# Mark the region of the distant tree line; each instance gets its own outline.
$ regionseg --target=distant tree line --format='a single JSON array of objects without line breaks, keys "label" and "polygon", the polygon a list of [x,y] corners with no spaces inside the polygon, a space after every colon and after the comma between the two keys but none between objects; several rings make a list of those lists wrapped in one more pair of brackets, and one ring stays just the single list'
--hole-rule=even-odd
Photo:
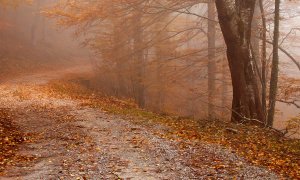
[{"label": "distant tree line", "polygon": [[[135,0],[113,1],[109,0],[95,1],[87,1],[81,0],[69,1],[65,0],[58,3],[44,14],[57,19],[58,24],[68,27],[76,28],[76,35],[85,37],[84,44],[92,49],[97,56],[91,55],[91,60],[98,75],[97,82],[102,91],[110,95],[134,99],[140,108],[148,108],[160,113],[171,113],[190,116],[200,115],[215,118],[223,117],[230,112],[232,122],[249,122],[272,127],[274,119],[275,103],[278,100],[292,104],[286,96],[284,100],[279,97],[281,90],[280,85],[278,91],[278,50],[282,51],[292,59],[293,63],[299,66],[298,62],[285,50],[279,45],[280,0],[273,1],[263,0],[236,1],[216,0],[188,0],[184,1],[154,0]],[[274,32],[266,31],[269,24],[274,24]],[[294,97],[292,92],[289,97]],[[296,106],[298,101],[293,101]],[[291,78],[285,78],[292,82]],[[268,50],[272,48],[272,53]]]}]

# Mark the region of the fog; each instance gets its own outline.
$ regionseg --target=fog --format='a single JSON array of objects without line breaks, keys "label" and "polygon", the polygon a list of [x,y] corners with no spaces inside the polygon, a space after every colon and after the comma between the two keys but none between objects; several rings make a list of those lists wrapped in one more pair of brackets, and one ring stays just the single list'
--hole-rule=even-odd
[{"label": "fog", "polygon": [[49,68],[54,68],[57,66],[71,64],[86,56],[86,52],[80,43],[80,39],[75,40],[74,30],[70,29],[64,29],[57,26],[55,21],[43,15],[43,11],[54,5],[54,1],[34,1],[31,3],[21,2],[15,6],[12,7],[8,6],[1,7],[0,16],[1,20],[1,24],[0,28],[1,32],[1,57],[2,66],[1,70],[2,78],[19,73],[36,71]]},{"label": "fog", "polygon": [[[156,113],[195,118],[200,120],[208,118],[208,108],[212,105],[214,114],[211,118],[221,119],[230,122],[232,91],[230,74],[226,56],[226,48],[219,25],[217,24],[214,49],[213,89],[209,89],[208,74],[209,55],[208,22],[203,16],[207,16],[207,4],[190,5],[188,13],[182,13],[185,9],[165,13],[161,10],[151,9],[143,15],[144,20],[137,19],[132,25],[129,21],[130,17],[119,18],[121,15],[114,11],[106,19],[100,16],[96,17],[98,12],[92,1],[68,7],[63,3],[56,5],[60,1],[46,0],[38,0],[31,3],[23,2],[13,7],[4,5],[0,9],[0,59],[1,65],[0,74],[2,81],[25,75],[49,71],[68,69],[75,67],[82,71],[86,69],[80,67],[91,67],[87,75],[81,77],[91,90],[104,94],[134,101],[143,108]],[[300,54],[300,38],[299,33],[300,23],[300,2],[294,1],[285,1],[282,6],[281,35],[281,46],[285,49],[299,62]],[[299,85],[300,72],[296,65],[284,53],[280,53],[280,83],[290,81],[296,90],[290,93],[283,89],[279,94],[285,94],[284,100],[292,99],[295,103],[299,104]],[[288,120],[299,115],[300,111],[295,105],[278,102],[276,118],[274,127],[280,130],[284,129]],[[268,36],[272,36],[272,18],[268,16]],[[270,60],[272,48],[268,44],[268,56]],[[142,41],[138,48],[134,45],[136,41]],[[144,60],[136,64],[137,58]],[[143,102],[139,101],[139,96],[143,96]],[[138,29],[138,24],[143,26],[142,30]],[[139,33],[143,41],[137,38]],[[142,95],[136,92],[143,90]],[[85,72],[71,72],[80,74]],[[271,5],[267,4],[266,10]],[[293,82],[288,78],[294,78]]]},{"label": "fog", "polygon": [[[299,62],[300,54],[299,48],[300,38],[299,34],[300,22],[300,1],[284,1],[282,5],[282,12],[283,20],[279,23],[281,23],[281,27],[280,27],[282,39],[282,46],[290,52]],[[275,127],[279,129],[285,127],[286,121],[296,116],[300,113],[300,109],[292,105],[288,105],[279,102],[277,106],[279,111],[275,125]],[[283,74],[292,77],[296,78],[300,78],[300,72],[299,70],[284,53],[280,53],[280,62],[282,66],[281,70]],[[299,92],[298,92],[295,99],[299,99]]]}]

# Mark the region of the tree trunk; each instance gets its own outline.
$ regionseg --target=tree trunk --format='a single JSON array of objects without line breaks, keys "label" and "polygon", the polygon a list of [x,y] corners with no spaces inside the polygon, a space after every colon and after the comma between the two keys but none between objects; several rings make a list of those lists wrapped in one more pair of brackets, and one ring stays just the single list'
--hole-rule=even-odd
[{"label": "tree trunk", "polygon": [[111,55],[113,58],[115,63],[116,79],[116,84],[114,88],[115,94],[118,97],[123,97],[124,95],[125,90],[124,75],[124,63],[122,57],[123,56],[122,51],[121,49],[123,48],[121,38],[121,34],[122,30],[120,20],[117,18],[116,18],[112,20],[113,22],[113,52],[115,52]]},{"label": "tree trunk", "polygon": [[155,41],[154,48],[155,52],[156,68],[156,85],[157,83],[155,102],[156,104],[155,111],[159,113],[163,113],[165,109],[165,100],[166,90],[165,69],[165,65],[167,60],[170,56],[170,52],[171,52],[175,51],[171,47],[172,42],[168,38],[168,34],[169,28],[165,26],[169,21],[169,13],[165,13],[156,23],[153,30],[155,32],[154,36],[155,38],[154,43]]},{"label": "tree trunk", "polygon": [[42,34],[41,40],[44,44],[46,41],[46,26],[45,28],[46,24],[46,20],[45,17],[42,17],[42,31],[41,36]]},{"label": "tree trunk", "polygon": [[164,107],[164,100],[165,88],[163,72],[164,67],[163,64],[165,63],[161,61],[165,60],[162,58],[164,58],[160,48],[162,48],[162,46],[157,45],[155,46],[156,56],[156,76],[156,81],[157,85],[156,94],[156,105],[155,110],[157,113],[161,113],[163,111]]},{"label": "tree trunk", "polygon": [[233,122],[242,122],[246,120],[257,120],[263,122],[264,118],[262,108],[258,83],[256,75],[250,46],[251,32],[251,25],[256,0],[240,1],[234,1],[218,0],[216,3],[220,25],[227,47],[227,55],[232,81],[233,91],[232,114],[231,118]]},{"label": "tree trunk", "polygon": [[208,116],[209,118],[213,118],[215,117],[214,106],[215,86],[216,72],[216,61],[215,57],[216,49],[215,51],[216,31],[216,24],[214,20],[215,20],[215,6],[214,1],[210,1],[208,4],[208,52]]},{"label": "tree trunk", "polygon": [[222,79],[223,77],[222,86],[222,104],[223,110],[222,115],[223,117],[226,116],[227,110],[225,108],[227,105],[228,94],[226,93],[228,93],[227,82],[227,75],[228,77],[227,71],[227,67],[226,69],[227,65],[227,60],[224,54],[224,57],[222,59]]},{"label": "tree trunk", "polygon": [[267,33],[266,24],[266,20],[265,13],[263,5],[263,0],[259,0],[259,4],[261,16],[262,22],[262,39],[261,56],[261,62],[262,66],[261,70],[262,88],[262,106],[264,115],[266,118],[267,114],[266,101],[267,100],[266,95],[266,88],[267,84],[266,79],[266,58],[267,60],[266,50],[267,46],[266,45],[266,31]]},{"label": "tree trunk", "polygon": [[279,32],[279,26],[280,4],[280,0],[275,0],[275,10],[274,29],[273,48],[272,71],[271,69],[271,73],[270,87],[269,102],[269,108],[268,113],[267,126],[272,127],[273,125],[275,111],[276,97],[277,93],[278,75],[278,71],[279,57],[278,52]]},{"label": "tree trunk", "polygon": [[[259,26],[260,12],[260,8],[258,0],[255,5],[254,13],[252,21],[252,29],[251,40],[252,50],[253,56],[256,62],[256,63],[260,74],[261,70],[260,54],[259,37]],[[259,73],[258,75],[260,75]]]},{"label": "tree trunk", "polygon": [[144,108],[145,106],[145,93],[143,80],[144,80],[144,71],[145,66],[144,51],[142,47],[143,43],[143,38],[141,13],[139,10],[135,15],[135,17],[133,23],[135,28],[134,29],[133,37],[134,47],[133,52],[134,50],[134,61],[136,74],[134,86],[136,100],[139,107]]}]

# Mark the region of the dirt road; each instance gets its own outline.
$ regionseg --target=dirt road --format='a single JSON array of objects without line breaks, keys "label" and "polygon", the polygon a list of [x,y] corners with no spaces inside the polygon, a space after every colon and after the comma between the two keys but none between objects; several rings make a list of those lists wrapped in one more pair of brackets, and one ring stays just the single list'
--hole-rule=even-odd
[{"label": "dirt road", "polygon": [[[141,179],[228,179],[234,178],[243,179],[278,179],[275,174],[263,168],[254,166],[250,164],[230,150],[217,145],[204,143],[200,145],[182,148],[174,141],[162,138],[154,133],[153,129],[162,133],[169,130],[165,127],[136,125],[118,116],[106,114],[98,109],[80,106],[78,101],[71,99],[56,98],[50,97],[42,91],[41,87],[46,85],[49,80],[57,79],[65,74],[77,70],[72,69],[65,71],[27,76],[2,83],[0,87],[0,107],[9,108],[16,112],[14,120],[24,133],[28,135],[26,141],[19,149],[19,154],[34,159],[29,162],[20,162],[7,168],[5,174],[0,179],[24,179],[28,180],[47,179]],[[198,153],[197,160],[201,162],[198,166],[191,165],[193,153]]]}]

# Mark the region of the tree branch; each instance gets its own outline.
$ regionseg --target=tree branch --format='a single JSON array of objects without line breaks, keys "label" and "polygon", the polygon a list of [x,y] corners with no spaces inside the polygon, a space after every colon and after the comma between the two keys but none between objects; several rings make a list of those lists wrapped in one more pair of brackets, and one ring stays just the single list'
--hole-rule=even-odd
[{"label": "tree branch", "polygon": [[[300,63],[288,52],[280,46],[278,48],[291,59],[298,68],[300,72]],[[273,45],[273,42],[269,41],[270,40],[266,40],[266,42],[272,45]]]},{"label": "tree branch", "polygon": [[276,101],[284,103],[291,105],[294,105],[295,107],[300,109],[300,105],[296,102],[298,102],[298,100],[293,100],[287,101],[289,100],[283,100],[277,99]]}]

